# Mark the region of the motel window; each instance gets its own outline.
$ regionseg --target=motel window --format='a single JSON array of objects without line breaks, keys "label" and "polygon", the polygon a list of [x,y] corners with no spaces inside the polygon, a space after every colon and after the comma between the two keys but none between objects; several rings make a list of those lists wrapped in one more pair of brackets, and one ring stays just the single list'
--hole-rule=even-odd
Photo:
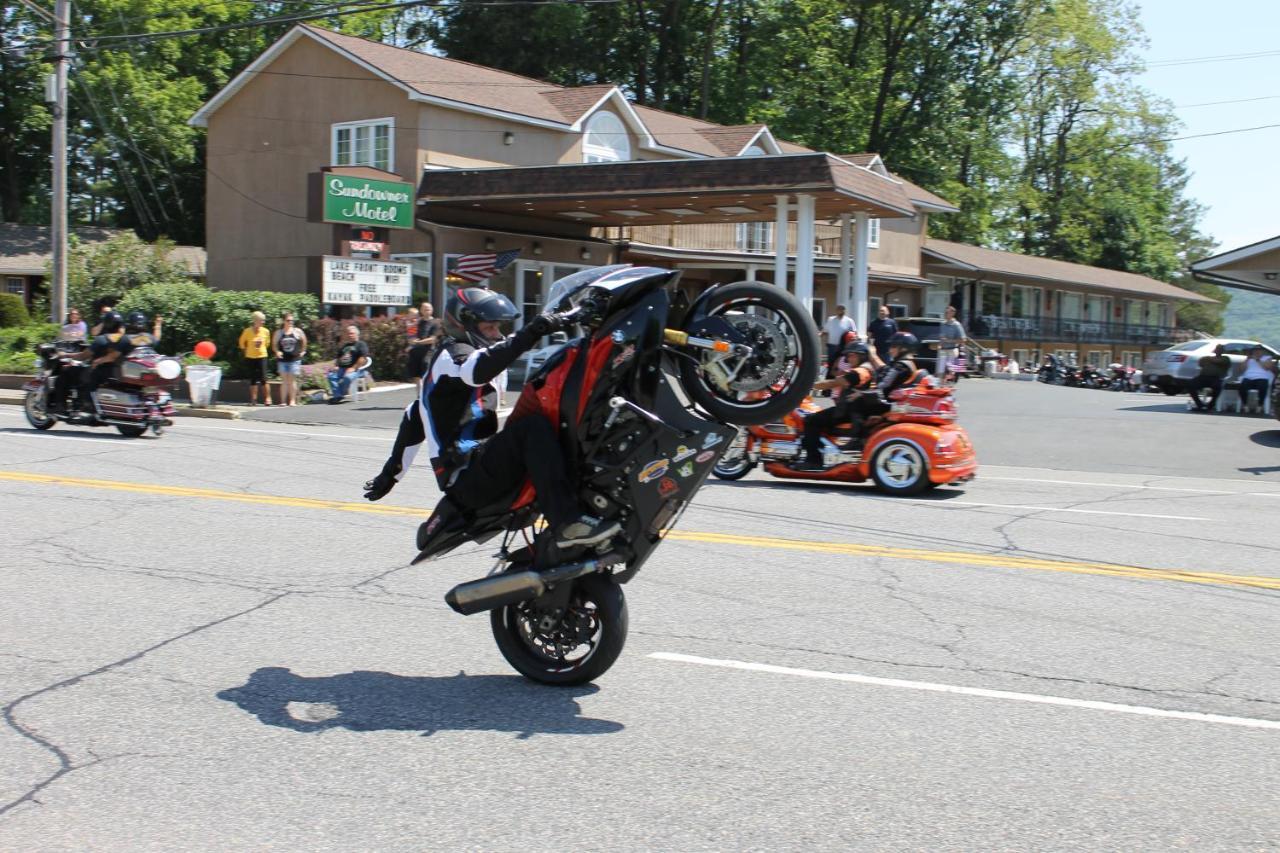
[{"label": "motel window", "polygon": [[825,322],[826,318],[826,300],[823,298],[813,298],[811,302],[811,313],[816,325],[821,328]]},{"label": "motel window", "polygon": [[339,166],[366,166],[390,172],[394,170],[393,153],[394,119],[386,118],[369,121],[334,124],[332,130],[332,164]]},{"label": "motel window", "polygon": [[600,111],[593,115],[586,124],[582,148],[584,163],[625,161],[631,159],[631,149],[629,136],[620,118],[612,112]]},{"label": "motel window", "polygon": [[1021,286],[1011,286],[1009,296],[1009,315],[1016,318],[1033,318],[1042,316],[1041,304],[1042,294],[1041,289],[1037,288]]},{"label": "motel window", "polygon": [[1059,291],[1058,295],[1059,317],[1064,320],[1080,320],[1082,312],[1082,297],[1080,293]]},{"label": "motel window", "polygon": [[880,243],[881,222],[879,218],[873,217],[868,219],[868,248],[878,248]]},{"label": "motel window", "polygon": [[1153,324],[1163,327],[1168,327],[1172,325],[1171,312],[1171,306],[1167,303],[1152,303],[1153,315]]},{"label": "motel window", "polygon": [[1003,286],[999,284],[983,283],[981,287],[981,314],[986,315],[994,315],[998,316],[1003,314]]},{"label": "motel window", "polygon": [[1146,324],[1146,307],[1144,302],[1140,300],[1124,300],[1124,306],[1125,320],[1127,324],[1136,326]]},{"label": "motel window", "polygon": [[1122,351],[1120,355],[1120,362],[1127,367],[1137,368],[1141,368],[1143,360],[1142,351]]},{"label": "motel window", "polygon": [[10,277],[6,279],[6,292],[10,294],[15,294],[21,296],[25,296],[25,279],[20,277]]},{"label": "motel window", "polygon": [[773,222],[745,222],[736,224],[736,241],[737,247],[740,251],[766,253],[773,251]]}]

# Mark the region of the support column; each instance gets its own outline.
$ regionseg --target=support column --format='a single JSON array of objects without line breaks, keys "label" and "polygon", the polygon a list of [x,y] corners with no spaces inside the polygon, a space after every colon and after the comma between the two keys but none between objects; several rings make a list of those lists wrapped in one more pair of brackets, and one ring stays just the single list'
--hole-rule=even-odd
[{"label": "support column", "polygon": [[758,271],[758,265],[754,264],[747,264],[745,270],[745,280],[753,281],[757,279]]},{"label": "support column", "polygon": [[797,198],[797,242],[795,274],[795,295],[808,309],[812,311],[814,268],[815,219],[816,200],[811,194],[799,194]]},{"label": "support column", "polygon": [[[852,215],[844,212],[840,217],[840,242],[836,302],[848,306],[852,298],[851,286],[852,222]],[[859,333],[863,331],[859,325]]]},{"label": "support column", "polygon": [[869,227],[869,218],[867,213],[859,212],[855,214],[856,229],[854,240],[856,247],[856,261],[853,266],[852,275],[852,295],[848,309],[848,314],[854,321],[860,335],[866,336],[868,327],[868,315]]},{"label": "support column", "polygon": [[776,200],[776,211],[774,233],[774,284],[785,290],[787,289],[788,243],[788,227],[789,205],[787,195],[777,195]]}]

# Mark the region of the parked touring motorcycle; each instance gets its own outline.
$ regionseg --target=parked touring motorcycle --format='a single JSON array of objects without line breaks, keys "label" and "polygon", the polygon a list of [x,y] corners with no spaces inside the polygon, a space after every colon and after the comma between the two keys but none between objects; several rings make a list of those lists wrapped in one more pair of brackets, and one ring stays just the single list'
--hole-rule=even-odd
[{"label": "parked touring motorcycle", "polygon": [[739,480],[762,461],[766,472],[778,478],[849,482],[873,481],[882,492],[893,495],[914,495],[939,485],[965,482],[975,477],[977,466],[976,454],[965,430],[955,424],[957,413],[951,388],[933,385],[932,377],[926,377],[921,383],[890,392],[891,411],[866,421],[866,436],[861,450],[842,449],[851,436],[849,423],[839,425],[822,437],[823,468],[819,470],[796,469],[791,465],[804,456],[801,444],[804,417],[821,409],[809,399],[777,422],[748,427],[730,446],[713,468],[714,475],[725,480]]},{"label": "parked touring motorcycle", "polygon": [[555,283],[548,297],[547,310],[570,313],[584,334],[568,343],[527,380],[509,419],[540,412],[556,426],[583,504],[599,517],[619,520],[623,532],[607,544],[561,552],[550,544],[531,485],[486,509],[465,512],[445,496],[418,530],[418,561],[442,555],[468,541],[482,542],[501,535],[497,566],[489,577],[457,585],[445,597],[451,607],[464,615],[490,611],[491,631],[504,658],[526,677],[549,684],[578,684],[601,676],[621,654],[629,621],[622,587],[643,565],[737,435],[734,425],[768,422],[791,410],[812,386],[819,366],[817,333],[802,304],[783,290],[753,281],[722,285],[705,290],[691,305],[676,287],[681,271],[622,265],[583,270]]},{"label": "parked touring motorcycle", "polygon": [[178,359],[158,354],[149,347],[139,347],[119,361],[112,378],[92,393],[89,407],[83,407],[79,398],[79,388],[73,386],[68,397],[66,413],[52,412],[49,407],[57,377],[66,366],[69,353],[84,348],[80,342],[41,343],[36,349],[38,357],[38,375],[22,387],[25,392],[24,409],[28,422],[37,430],[48,430],[60,421],[70,424],[96,427],[113,426],[125,437],[139,437],[150,429],[157,437],[170,424],[174,409],[168,388],[182,373]]}]

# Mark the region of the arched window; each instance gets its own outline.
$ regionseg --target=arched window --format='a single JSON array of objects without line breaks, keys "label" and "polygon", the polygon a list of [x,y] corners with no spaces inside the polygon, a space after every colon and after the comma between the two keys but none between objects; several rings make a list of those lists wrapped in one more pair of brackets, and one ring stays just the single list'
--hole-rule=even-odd
[{"label": "arched window", "polygon": [[585,130],[583,141],[583,163],[625,161],[631,159],[631,151],[630,140],[623,122],[617,115],[606,111],[599,111],[588,120]]}]

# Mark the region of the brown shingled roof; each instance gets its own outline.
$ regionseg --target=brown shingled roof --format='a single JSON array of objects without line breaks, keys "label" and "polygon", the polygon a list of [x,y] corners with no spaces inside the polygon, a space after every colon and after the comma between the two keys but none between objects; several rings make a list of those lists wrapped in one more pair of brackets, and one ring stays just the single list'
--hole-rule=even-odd
[{"label": "brown shingled roof", "polygon": [[575,123],[590,109],[598,103],[608,92],[616,88],[608,83],[589,86],[548,90],[537,93],[557,108],[569,123]]},{"label": "brown shingled roof", "polygon": [[[11,223],[0,223],[0,274],[27,275],[44,275],[52,256],[50,227],[42,225],[23,225]],[[206,253],[202,247],[174,246],[166,257],[168,261],[182,264],[191,275],[201,276],[205,275]],[[82,244],[101,243],[119,235],[133,233],[127,229],[87,226],[72,226],[71,233]]]},{"label": "brown shingled roof", "polygon": [[1201,303],[1215,303],[1215,300],[1155,279],[1132,273],[956,243],[934,239],[927,239],[924,248],[925,253],[946,262],[953,262],[979,272],[1002,274],[1018,278],[1046,280],[1091,288],[1124,291],[1147,296],[1162,297]]},{"label": "brown shingled roof", "polygon": [[943,198],[895,174],[892,176],[901,182],[908,195],[913,201],[944,208],[954,212],[960,210],[957,206]]},{"label": "brown shingled roof", "polygon": [[734,126],[717,126],[700,130],[699,134],[717,147],[722,154],[729,156],[736,156],[756,137],[766,125],[760,124],[750,124]]}]

